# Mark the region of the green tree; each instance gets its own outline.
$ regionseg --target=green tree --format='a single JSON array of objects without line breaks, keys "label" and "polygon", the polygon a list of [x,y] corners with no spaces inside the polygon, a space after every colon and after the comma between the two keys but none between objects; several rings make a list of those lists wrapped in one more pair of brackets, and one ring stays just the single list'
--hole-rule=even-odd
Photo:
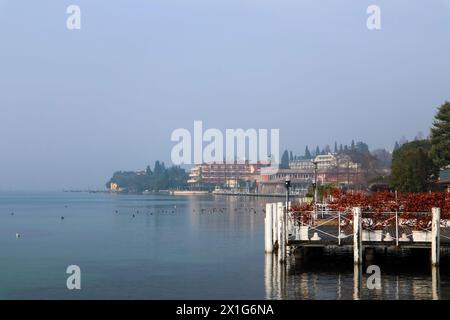
[{"label": "green tree", "polygon": [[154,167],[154,171],[153,169],[155,175],[160,175],[163,171],[163,167],[159,161],[157,160],[155,163]]},{"label": "green tree", "polygon": [[312,157],[310,152],[308,146],[306,146],[305,151],[304,158],[307,159],[311,159]]},{"label": "green tree", "polygon": [[111,182],[116,182],[123,191],[123,192],[136,193],[140,193],[146,190],[151,190],[156,191],[164,189],[183,189],[187,187],[188,174],[185,170],[178,166],[174,166],[166,168],[163,162],[156,161],[154,173],[151,171],[148,165],[146,169],[146,174],[141,174],[140,172],[126,171],[119,171],[114,173],[112,178],[106,184],[107,188],[109,188]]},{"label": "green tree", "polygon": [[323,184],[325,185],[320,185],[316,188],[318,188],[318,201],[320,202],[324,202],[324,197],[326,194],[330,194],[333,189],[337,187],[333,184]]},{"label": "green tree", "polygon": [[438,168],[443,168],[450,165],[450,102],[446,102],[440,106],[435,116],[435,120],[431,129],[431,149],[430,154],[433,161]]},{"label": "green tree", "polygon": [[355,152],[362,153],[370,153],[369,148],[369,147],[366,143],[362,142],[357,142],[355,147],[353,148],[357,151]]},{"label": "green tree", "polygon": [[375,156],[371,154],[369,150],[369,146],[365,143],[360,141],[356,143],[353,139],[352,142],[351,147],[345,146],[344,151],[340,152],[347,155],[354,161],[360,164],[358,175],[363,179],[358,183],[362,183],[372,179],[378,175],[377,160]]},{"label": "green tree", "polygon": [[400,147],[399,143],[397,142],[399,141],[396,141],[394,147],[393,151],[395,151],[399,149]]},{"label": "green tree", "polygon": [[433,175],[435,171],[435,166],[429,154],[430,153],[431,145],[428,140],[420,140],[403,144],[402,146],[393,153],[390,182],[391,186],[401,192],[421,192],[428,191],[433,185]]},{"label": "green tree", "polygon": [[286,149],[282,155],[280,164],[280,168],[287,169],[289,168],[289,154],[287,150]]}]

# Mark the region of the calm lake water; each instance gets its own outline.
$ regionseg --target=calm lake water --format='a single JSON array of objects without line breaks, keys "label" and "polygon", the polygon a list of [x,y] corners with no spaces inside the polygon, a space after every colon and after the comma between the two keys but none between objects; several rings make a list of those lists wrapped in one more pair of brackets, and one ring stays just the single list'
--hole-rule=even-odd
[{"label": "calm lake water", "polygon": [[[74,193],[0,193],[0,299],[253,299],[415,299],[450,298],[450,265],[445,259],[437,273],[430,269],[428,256],[398,260],[386,258],[376,260],[382,271],[382,289],[370,291],[365,285],[367,276],[363,270],[354,269],[350,256],[337,256],[313,257],[301,263],[293,261],[281,270],[270,256],[264,255],[264,214],[262,210],[266,201],[275,200],[231,197],[197,196],[144,196]],[[70,265],[79,265],[82,275],[82,290],[68,290],[66,268]]]}]

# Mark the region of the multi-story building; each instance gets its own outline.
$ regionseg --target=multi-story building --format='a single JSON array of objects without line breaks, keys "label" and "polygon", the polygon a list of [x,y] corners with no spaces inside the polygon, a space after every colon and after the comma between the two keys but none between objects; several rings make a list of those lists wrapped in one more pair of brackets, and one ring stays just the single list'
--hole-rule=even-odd
[{"label": "multi-story building", "polygon": [[330,153],[324,155],[318,155],[313,159],[309,159],[293,160],[289,162],[289,168],[297,170],[314,170],[314,164],[317,164],[318,171],[325,171],[336,168],[357,170],[360,166],[360,165],[352,160],[350,156],[344,154],[334,155]]},{"label": "multi-story building", "polygon": [[268,163],[263,162],[251,163],[248,161],[240,162],[236,161],[231,163],[225,162],[221,162],[205,163],[194,166],[190,171],[188,183],[192,188],[212,188],[217,186],[234,188],[238,186],[240,180],[257,180],[260,175],[261,168],[271,165]]},{"label": "multi-story building", "polygon": [[298,160],[291,160],[289,163],[289,168],[293,170],[306,171],[313,171],[314,169],[314,165],[312,159],[302,159]]},{"label": "multi-story building", "polygon": [[326,155],[319,155],[312,159],[308,159],[294,160],[289,163],[289,169],[281,169],[270,167],[261,169],[261,176],[258,182],[258,191],[262,193],[275,193],[284,191],[284,182],[286,177],[290,177],[292,189],[305,190],[316,181],[320,184],[326,184],[330,183],[338,185],[348,185],[360,183],[362,174],[360,164],[356,163],[347,155],[334,155],[330,153]]},{"label": "multi-story building", "polygon": [[450,194],[450,168],[445,169],[441,170],[439,177],[439,184],[441,184]]}]

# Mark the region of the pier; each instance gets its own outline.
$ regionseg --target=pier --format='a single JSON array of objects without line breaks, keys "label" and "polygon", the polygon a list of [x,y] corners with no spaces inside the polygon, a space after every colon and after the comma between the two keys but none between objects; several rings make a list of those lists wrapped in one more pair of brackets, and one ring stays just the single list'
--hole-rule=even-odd
[{"label": "pier", "polygon": [[[265,254],[277,254],[279,264],[284,264],[289,255],[302,256],[309,248],[325,248],[332,251],[346,251],[353,254],[353,261],[355,265],[361,265],[365,256],[374,250],[385,250],[396,251],[420,249],[430,249],[430,263],[438,268],[442,252],[447,253],[450,246],[450,222],[441,218],[441,208],[434,208],[429,212],[400,213],[396,212],[364,212],[358,207],[354,207],[351,212],[336,212],[325,210],[321,211],[297,212],[286,209],[286,203],[279,202],[266,204],[265,217]],[[287,202],[287,207],[291,206]]]}]

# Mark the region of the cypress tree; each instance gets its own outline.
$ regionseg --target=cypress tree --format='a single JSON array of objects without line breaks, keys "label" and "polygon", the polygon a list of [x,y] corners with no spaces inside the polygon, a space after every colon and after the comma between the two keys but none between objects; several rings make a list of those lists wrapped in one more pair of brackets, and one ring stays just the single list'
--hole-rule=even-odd
[{"label": "cypress tree", "polygon": [[435,116],[435,119],[432,127],[430,136],[431,146],[430,155],[433,161],[438,168],[443,168],[450,165],[450,102],[446,102],[440,106]]}]

